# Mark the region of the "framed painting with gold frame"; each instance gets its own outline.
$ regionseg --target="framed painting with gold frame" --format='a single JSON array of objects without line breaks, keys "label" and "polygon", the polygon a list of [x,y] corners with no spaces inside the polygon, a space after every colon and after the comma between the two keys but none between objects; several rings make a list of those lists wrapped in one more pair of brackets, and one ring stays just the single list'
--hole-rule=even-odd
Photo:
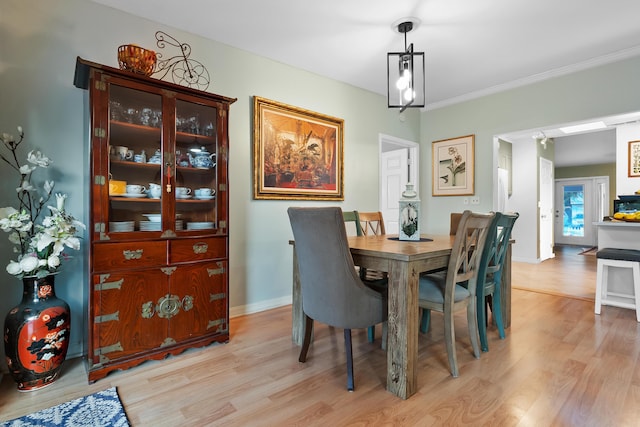
[{"label": "framed painting with gold frame", "polygon": [[640,139],[635,141],[629,141],[628,146],[628,177],[640,177]]},{"label": "framed painting with gold frame", "polygon": [[468,135],[454,138],[436,141],[432,142],[432,196],[453,196],[474,195],[474,135]]},{"label": "framed painting with gold frame", "polygon": [[254,96],[254,128],[253,145],[254,199],[307,200],[344,200],[343,187],[343,132],[344,120],[259,97]]}]

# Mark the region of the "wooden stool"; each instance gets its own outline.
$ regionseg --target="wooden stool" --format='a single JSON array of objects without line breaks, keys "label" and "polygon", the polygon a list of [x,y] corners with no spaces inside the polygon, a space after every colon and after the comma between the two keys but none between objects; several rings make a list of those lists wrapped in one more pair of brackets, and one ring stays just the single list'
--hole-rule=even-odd
[{"label": "wooden stool", "polygon": [[[602,305],[613,306],[630,309],[635,309],[637,321],[640,322],[640,250],[624,249],[605,248],[597,251],[597,271],[596,286],[595,313],[600,314]],[[609,268],[612,267],[631,269],[633,278],[633,293],[613,289],[609,280]]]}]

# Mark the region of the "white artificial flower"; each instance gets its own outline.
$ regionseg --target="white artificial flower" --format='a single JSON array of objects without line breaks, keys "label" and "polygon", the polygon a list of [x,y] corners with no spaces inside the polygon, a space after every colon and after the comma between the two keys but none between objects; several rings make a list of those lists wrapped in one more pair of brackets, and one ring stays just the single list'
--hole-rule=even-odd
[{"label": "white artificial flower", "polygon": [[21,240],[20,239],[20,233],[16,232],[13,232],[9,234],[8,239],[10,242],[17,245],[20,244]]},{"label": "white artificial flower", "polygon": [[46,233],[41,233],[37,238],[37,248],[38,252],[42,251],[52,243],[56,242],[56,239],[52,236]]},{"label": "white artificial flower", "polygon": [[20,187],[16,188],[16,192],[20,193],[21,192],[26,192],[34,190],[34,188],[27,180],[23,180],[21,183]]},{"label": "white artificial flower", "polygon": [[34,150],[33,150],[28,153],[27,158],[28,162],[41,167],[45,168],[49,166],[52,162],[50,159],[43,155],[40,151]]},{"label": "white artificial flower", "polygon": [[38,258],[33,256],[27,256],[20,260],[20,268],[21,266],[23,272],[28,273],[34,270],[38,267]]},{"label": "white artificial flower", "polygon": [[22,273],[23,271],[21,266],[18,262],[11,260],[13,261],[10,261],[6,268],[6,270],[9,274],[13,275],[17,275]]},{"label": "white artificial flower", "polygon": [[20,173],[21,182],[16,191],[18,195],[18,208],[8,207],[0,208],[0,229],[7,233],[9,242],[13,245],[12,252],[18,254],[17,259],[10,260],[6,268],[8,273],[20,278],[26,275],[35,275],[39,277],[57,271],[66,256],[62,251],[67,247],[80,250],[80,240],[74,235],[86,227],[65,211],[66,194],[56,193],[56,207],[48,206],[51,212],[49,216],[41,215],[43,209],[52,197],[55,184],[53,180],[46,180],[36,186],[31,184],[33,172],[38,168],[45,168],[51,165],[52,161],[37,149],[28,152],[26,164],[22,165],[18,159],[17,150],[24,138],[23,128],[18,127],[18,140],[13,135],[2,133],[2,145],[12,153],[8,156],[0,154],[1,161],[8,163],[10,167]]},{"label": "white artificial flower", "polygon": [[22,166],[21,166],[19,170],[22,175],[27,175],[29,174],[37,168],[35,166],[31,166],[27,164],[26,164]]},{"label": "white artificial flower", "polygon": [[54,187],[54,183],[55,184],[53,180],[46,180],[44,183],[44,189],[46,193],[47,194],[51,194],[52,191]]},{"label": "white artificial flower", "polygon": [[56,193],[55,196],[56,196],[57,206],[58,211],[63,212],[64,212],[64,207],[67,196],[66,194]]},{"label": "white artificial flower", "polygon": [[18,213],[18,212],[15,208],[11,207],[7,207],[3,208],[0,208],[0,219],[4,219],[9,217],[10,215]]},{"label": "white artificial flower", "polygon": [[54,269],[58,267],[61,263],[60,259],[58,256],[52,255],[47,260],[47,264],[49,267]]},{"label": "white artificial flower", "polygon": [[75,250],[79,250],[80,248],[80,239],[72,236],[73,237],[68,237],[64,239],[64,245]]}]

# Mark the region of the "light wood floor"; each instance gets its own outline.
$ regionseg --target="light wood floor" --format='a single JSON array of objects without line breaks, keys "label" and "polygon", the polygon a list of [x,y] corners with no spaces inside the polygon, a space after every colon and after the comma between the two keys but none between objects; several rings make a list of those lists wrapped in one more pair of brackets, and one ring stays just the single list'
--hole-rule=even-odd
[{"label": "light wood floor", "polygon": [[515,288],[583,299],[594,302],[595,295],[596,257],[594,253],[590,255],[579,255],[583,250],[588,249],[577,246],[555,246],[554,251],[555,257],[538,264],[512,262],[512,287]]},{"label": "light wood floor", "polygon": [[[115,373],[92,385],[87,385],[85,368],[79,359],[66,362],[61,379],[49,387],[32,393],[18,393],[11,379],[5,375],[0,385],[0,420],[6,420],[116,385],[132,426],[430,426],[434,425],[551,426],[636,426],[640,417],[640,328],[633,311],[605,306],[601,315],[593,315],[593,301],[517,289],[512,291],[513,320],[505,340],[499,340],[493,327],[489,333],[490,350],[478,359],[473,358],[463,317],[457,317],[457,349],[461,377],[454,379],[449,375],[441,317],[434,313],[430,333],[420,336],[418,392],[405,402],[386,391],[386,355],[378,343],[368,344],[365,331],[354,331],[355,393],[347,392],[342,331],[318,325],[307,363],[301,365],[297,360],[299,348],[291,343],[289,306],[231,320],[231,342],[185,353],[159,362],[150,362],[128,371]],[[561,289],[595,279],[587,260],[576,261],[565,273],[554,261],[526,271],[514,264],[514,285],[518,287],[538,286],[539,282],[555,282]]]}]

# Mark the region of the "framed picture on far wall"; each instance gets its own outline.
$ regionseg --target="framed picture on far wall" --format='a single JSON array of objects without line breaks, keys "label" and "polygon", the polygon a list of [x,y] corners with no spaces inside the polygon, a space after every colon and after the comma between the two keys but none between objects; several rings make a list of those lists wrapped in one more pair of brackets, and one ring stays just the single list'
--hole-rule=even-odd
[{"label": "framed picture on far wall", "polygon": [[307,200],[344,200],[343,189],[343,121],[344,120],[255,96],[254,101],[254,132],[253,143],[254,199]]},{"label": "framed picture on far wall", "polygon": [[474,195],[474,134],[450,139],[435,141],[432,144],[432,196],[451,196]]},{"label": "framed picture on far wall", "polygon": [[628,152],[628,163],[629,161],[628,170],[628,177],[640,177],[640,141],[629,141]]}]

